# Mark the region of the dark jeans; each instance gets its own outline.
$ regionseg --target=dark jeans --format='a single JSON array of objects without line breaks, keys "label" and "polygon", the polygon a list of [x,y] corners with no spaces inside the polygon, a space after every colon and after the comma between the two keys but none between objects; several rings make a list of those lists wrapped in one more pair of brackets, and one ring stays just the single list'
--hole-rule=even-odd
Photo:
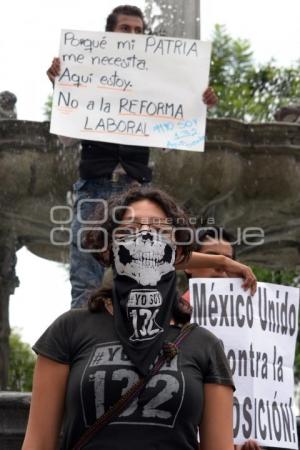
[{"label": "dark jeans", "polygon": [[70,250],[70,279],[72,288],[71,293],[72,297],[71,308],[78,308],[86,305],[90,294],[94,289],[100,287],[104,272],[104,267],[99,264],[90,253],[80,249],[80,230],[87,227],[92,226],[87,223],[82,223],[82,221],[87,221],[93,213],[98,201],[105,200],[118,193],[127,190],[131,183],[136,181],[128,176],[122,176],[119,180],[114,182],[108,179],[102,178],[87,180],[79,179],[73,186],[75,196],[74,211],[72,226],[72,242]]}]

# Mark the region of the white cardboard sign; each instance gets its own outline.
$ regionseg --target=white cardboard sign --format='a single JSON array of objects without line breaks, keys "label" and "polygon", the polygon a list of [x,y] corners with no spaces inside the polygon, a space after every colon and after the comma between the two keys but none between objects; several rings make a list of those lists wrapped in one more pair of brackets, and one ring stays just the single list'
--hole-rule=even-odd
[{"label": "white cardboard sign", "polygon": [[233,376],[236,388],[234,396],[234,435],[236,444],[241,444],[251,438],[266,446],[298,449],[296,421],[292,408],[293,404],[294,379],[293,370],[295,349],[298,326],[299,289],[291,287],[267,283],[258,283],[257,293],[253,297],[242,289],[240,279],[199,279],[190,279],[190,293],[193,310],[193,321],[210,330],[223,341],[225,350]]},{"label": "white cardboard sign", "polygon": [[50,131],[56,134],[75,138],[118,143],[128,145],[169,148],[196,151],[204,151],[206,108],[201,96],[208,85],[211,43],[188,39],[160,37],[149,35],[132,35],[121,33],[62,30],[59,55],[61,63],[61,72],[55,83]]}]

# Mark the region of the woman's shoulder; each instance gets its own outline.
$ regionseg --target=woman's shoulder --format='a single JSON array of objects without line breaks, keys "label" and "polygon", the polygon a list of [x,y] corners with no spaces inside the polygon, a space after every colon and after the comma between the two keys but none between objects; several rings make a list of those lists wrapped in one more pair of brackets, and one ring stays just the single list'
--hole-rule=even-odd
[{"label": "woman's shoulder", "polygon": [[88,310],[88,308],[75,308],[67,311],[63,313],[59,316],[57,318],[52,324],[57,324],[61,326],[74,328],[78,329],[79,325],[80,327],[84,326],[84,328],[91,326],[95,323],[98,324],[104,324],[112,321],[111,316],[107,313],[103,312],[99,312],[93,313]]},{"label": "woman's shoulder", "polygon": [[202,343],[204,339],[205,341],[209,346],[210,344],[213,346],[217,344],[220,340],[214,333],[207,329],[201,326],[195,324],[195,327],[193,331],[194,338],[198,340],[198,339],[202,341]]},{"label": "woman's shoulder", "polygon": [[192,340],[187,342],[187,346],[185,349],[185,353],[196,362],[203,374],[205,383],[215,383],[233,386],[231,371],[225,354],[222,340],[218,338],[215,334],[203,327],[197,325],[190,337]]},{"label": "woman's shoulder", "polygon": [[54,323],[66,324],[74,322],[79,321],[88,317],[90,313],[87,309],[83,308],[79,308],[77,309],[71,309],[64,312],[59,315],[53,322]]},{"label": "woman's shoulder", "polygon": [[113,328],[110,315],[105,313],[92,313],[87,309],[72,309],[62,314],[47,328],[34,345],[33,348],[36,353],[47,355],[51,358],[65,362],[71,362],[71,356],[75,354],[77,349],[81,347],[83,342],[87,344],[97,339],[105,339],[113,334]]}]

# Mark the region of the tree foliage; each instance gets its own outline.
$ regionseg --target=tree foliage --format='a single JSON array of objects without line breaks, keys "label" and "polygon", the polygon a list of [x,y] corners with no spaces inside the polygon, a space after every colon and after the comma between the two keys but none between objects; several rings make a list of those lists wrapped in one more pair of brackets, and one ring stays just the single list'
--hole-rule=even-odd
[{"label": "tree foliage", "polygon": [[44,105],[44,115],[46,119],[50,121],[51,117],[52,107],[53,98],[52,94],[49,94],[46,101]]},{"label": "tree foliage", "polygon": [[270,269],[263,267],[259,267],[257,266],[252,268],[259,282],[266,282],[298,287],[300,283],[299,277],[299,273],[293,270],[278,270]]},{"label": "tree foliage", "polygon": [[210,82],[219,96],[219,103],[216,109],[211,113],[209,117],[228,117],[248,121],[272,121],[276,110],[281,106],[293,103],[300,99],[300,62],[293,67],[277,67],[274,60],[264,64],[257,65],[254,61],[254,56],[249,40],[234,39],[227,33],[224,26],[216,25],[214,31],[212,39],[212,54],[210,76]]},{"label": "tree foliage", "polygon": [[[263,64],[256,64],[255,56],[248,40],[232,38],[227,32],[225,26],[216,24],[212,36],[212,55],[210,73],[210,85],[213,86],[219,97],[219,103],[216,109],[208,112],[209,117],[227,117],[252,122],[274,121],[274,114],[279,107],[288,105],[300,101],[300,61],[291,67],[278,67],[273,59]],[[145,14],[152,33],[164,35],[164,29],[173,22],[178,4],[167,0],[146,0]]]},{"label": "tree foliage", "polygon": [[22,342],[21,337],[16,331],[12,331],[10,337],[10,354],[9,363],[8,386],[8,390],[17,391],[32,391],[32,380],[34,367],[36,358],[30,347],[27,343]]}]

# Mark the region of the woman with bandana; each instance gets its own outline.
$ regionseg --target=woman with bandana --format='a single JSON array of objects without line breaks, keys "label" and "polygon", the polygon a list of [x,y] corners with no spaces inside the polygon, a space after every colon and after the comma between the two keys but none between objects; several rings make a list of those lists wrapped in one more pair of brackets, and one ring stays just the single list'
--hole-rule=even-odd
[{"label": "woman with bandana", "polygon": [[177,300],[175,267],[221,266],[228,272],[244,278],[244,287],[255,290],[256,281],[251,269],[226,257],[210,255],[191,255],[192,235],[188,218],[172,199],[160,190],[137,188],[111,200],[108,209],[99,207],[92,218],[99,223],[87,232],[84,245],[102,263],[112,266],[114,280],[112,298],[108,299],[104,289],[91,298],[89,309],[74,309],[60,316],[45,332],[33,347],[38,355],[34,377],[30,415],[23,450],[57,450],[62,421],[63,431],[60,449],[113,450],[198,450],[197,433],[200,430],[201,450],[233,450],[232,420],[233,384],[229,367],[220,341],[210,332],[197,326],[190,326],[188,331],[174,320],[173,313]]}]

